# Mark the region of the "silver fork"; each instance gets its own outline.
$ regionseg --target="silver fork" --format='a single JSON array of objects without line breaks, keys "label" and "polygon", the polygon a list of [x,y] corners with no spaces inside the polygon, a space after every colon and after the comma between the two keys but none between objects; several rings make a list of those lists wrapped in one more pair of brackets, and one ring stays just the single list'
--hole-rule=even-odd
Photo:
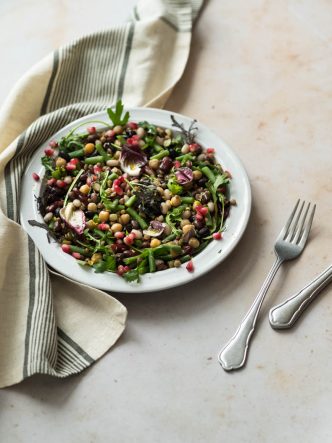
[{"label": "silver fork", "polygon": [[307,206],[301,219],[301,217],[305,204],[304,200],[301,205],[299,200],[298,200],[286,224],[281,231],[277,239],[274,247],[276,259],[262,286],[251,307],[245,316],[235,334],[221,351],[219,354],[218,359],[223,368],[227,371],[241,368],[245,364],[250,340],[255,328],[258,315],[264,299],[273,279],[281,264],[285,261],[294,259],[301,254],[306,244],[314,216],[316,205],[314,205],[309,215],[310,202]]}]

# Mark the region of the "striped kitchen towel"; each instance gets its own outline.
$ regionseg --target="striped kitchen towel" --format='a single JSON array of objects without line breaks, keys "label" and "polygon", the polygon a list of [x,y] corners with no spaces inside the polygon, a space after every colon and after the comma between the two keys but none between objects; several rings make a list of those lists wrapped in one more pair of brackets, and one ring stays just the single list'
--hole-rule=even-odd
[{"label": "striped kitchen towel", "polygon": [[121,98],[126,106],[148,106],[162,107],[182,74],[189,54],[192,26],[203,0],[143,0],[136,6],[132,19],[127,23],[114,28],[83,37],[56,51],[31,69],[19,82],[0,111],[0,136],[0,240],[1,244],[0,265],[0,387],[12,385],[36,373],[40,373],[63,377],[80,372],[104,354],[116,341],[124,330],[127,312],[124,306],[108,294],[50,272],[35,245],[19,225],[19,207],[21,175],[37,147],[70,122],[87,114],[106,109]]}]

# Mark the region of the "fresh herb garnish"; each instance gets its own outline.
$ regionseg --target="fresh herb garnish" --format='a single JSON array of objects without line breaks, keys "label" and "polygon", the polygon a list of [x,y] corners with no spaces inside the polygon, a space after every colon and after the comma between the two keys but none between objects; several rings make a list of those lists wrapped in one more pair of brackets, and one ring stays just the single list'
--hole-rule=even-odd
[{"label": "fresh herb garnish", "polygon": [[198,122],[197,121],[196,119],[192,121],[188,129],[185,128],[183,124],[178,122],[175,118],[173,114],[172,116],[171,114],[172,126],[178,128],[181,132],[182,133],[187,144],[191,144],[195,141],[196,131],[199,129],[194,125]]},{"label": "fresh herb garnish", "polygon": [[128,110],[123,116],[122,114],[124,109],[124,105],[120,99],[116,104],[114,112],[112,108],[107,108],[107,111],[108,115],[112,122],[114,126],[118,125],[123,126],[128,122],[129,118],[129,114]]}]

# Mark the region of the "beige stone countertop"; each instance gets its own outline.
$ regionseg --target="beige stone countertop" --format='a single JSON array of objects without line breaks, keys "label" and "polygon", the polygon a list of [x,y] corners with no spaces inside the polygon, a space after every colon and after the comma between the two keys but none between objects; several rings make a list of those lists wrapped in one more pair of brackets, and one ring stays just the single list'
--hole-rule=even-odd
[{"label": "beige stone countertop", "polygon": [[[194,32],[191,55],[184,75],[168,103],[167,108],[196,118],[216,132],[240,157],[249,175],[253,194],[252,213],[247,230],[236,249],[226,261],[192,284],[158,293],[120,296],[129,311],[128,326],[117,345],[90,369],[79,376],[63,380],[38,376],[0,392],[0,440],[5,443],[111,442],[214,443],[252,442],[323,443],[332,441],[331,410],[332,392],[332,286],[326,288],[293,329],[282,333],[272,330],[266,317],[270,308],[295,292],[332,262],[332,122],[332,3],[325,0],[210,0],[206,4]],[[0,3],[1,102],[15,82],[30,66],[57,46],[83,33],[125,20],[135,2],[126,0],[120,4],[114,0],[70,1],[14,0]],[[274,260],[273,243],[297,197],[315,202],[317,209],[309,244],[299,259],[285,264],[276,276],[263,308],[245,369],[234,373],[225,373],[217,362],[218,349],[229,339],[252,302]]]}]

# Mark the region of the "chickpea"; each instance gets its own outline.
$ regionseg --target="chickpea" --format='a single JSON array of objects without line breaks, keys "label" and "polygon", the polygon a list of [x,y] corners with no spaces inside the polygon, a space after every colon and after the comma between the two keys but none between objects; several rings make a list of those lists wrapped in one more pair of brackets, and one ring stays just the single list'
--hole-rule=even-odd
[{"label": "chickpea", "polygon": [[157,189],[158,192],[162,197],[164,193],[164,189],[162,187],[158,186]]},{"label": "chickpea", "polygon": [[67,184],[71,184],[72,182],[72,177],[71,176],[67,176],[64,178],[64,182]]},{"label": "chickpea", "polygon": [[161,213],[165,215],[167,214],[169,209],[168,205],[164,202],[162,202],[161,205]]},{"label": "chickpea", "polygon": [[116,151],[114,154],[114,159],[119,159],[121,154],[120,151]]},{"label": "chickpea", "polygon": [[149,164],[148,162],[150,168],[154,170],[156,170],[160,167],[159,166],[160,163],[158,159],[153,159],[149,160]]},{"label": "chickpea", "polygon": [[182,218],[185,219],[189,219],[191,216],[191,211],[189,210],[185,210],[182,214]]},{"label": "chickpea", "polygon": [[114,127],[113,130],[115,134],[120,134],[124,131],[123,130],[122,126],[118,125]]},{"label": "chickpea", "polygon": [[93,189],[98,192],[100,191],[100,184],[96,182],[96,183],[93,184]]},{"label": "chickpea", "polygon": [[122,225],[125,225],[129,223],[131,219],[130,215],[126,213],[125,213],[120,216],[119,220]]},{"label": "chickpea", "polygon": [[209,212],[212,212],[210,213],[214,212],[215,209],[214,204],[211,200],[209,203],[208,201],[207,207],[208,205]]},{"label": "chickpea", "polygon": [[158,216],[156,219],[156,220],[160,221],[158,222],[163,222],[164,220],[164,219],[163,215]]},{"label": "chickpea", "polygon": [[95,145],[92,143],[88,143],[84,146],[83,150],[86,155],[88,155],[94,152],[95,148]]},{"label": "chickpea", "polygon": [[44,219],[45,222],[48,223],[52,220],[53,216],[53,213],[51,212],[49,212],[45,214]]},{"label": "chickpea", "polygon": [[182,227],[183,234],[185,234],[191,231],[192,230],[194,230],[194,226],[191,224],[187,225],[189,224],[186,225]]},{"label": "chickpea", "polygon": [[167,236],[171,234],[172,230],[172,228],[167,224],[165,224],[164,230],[164,234]]},{"label": "chickpea", "polygon": [[97,207],[96,203],[92,202],[90,202],[87,207],[88,211],[95,212],[97,211]]},{"label": "chickpea", "polygon": [[135,238],[139,240],[142,239],[143,235],[141,231],[136,229],[132,229],[132,231],[131,231],[135,236]]},{"label": "chickpea", "polygon": [[89,185],[85,184],[83,185],[79,188],[79,190],[80,192],[86,195],[89,194],[90,190],[91,189]]},{"label": "chickpea", "polygon": [[73,202],[73,204],[76,208],[80,208],[81,206],[81,201],[79,199],[75,199]]},{"label": "chickpea", "polygon": [[173,207],[177,207],[181,204],[181,200],[180,196],[176,195],[171,198],[171,204]]},{"label": "chickpea", "polygon": [[98,214],[99,219],[101,222],[105,222],[109,220],[110,216],[110,215],[109,211],[100,211],[99,216]]},{"label": "chickpea", "polygon": [[185,154],[189,153],[190,149],[189,150],[189,146],[188,144],[184,144],[181,149],[181,153],[184,154]]},{"label": "chickpea", "polygon": [[56,160],[56,167],[60,167],[58,168],[64,167],[67,163],[65,159],[61,157],[58,157]]},{"label": "chickpea", "polygon": [[190,239],[188,243],[189,245],[190,246],[195,249],[199,247],[200,243],[198,239],[194,237]]},{"label": "chickpea", "polygon": [[114,222],[118,221],[118,215],[114,213],[111,213],[109,216],[110,221]]},{"label": "chickpea", "polygon": [[172,200],[166,200],[165,203],[169,210],[172,206],[171,201]]},{"label": "chickpea", "polygon": [[121,232],[123,228],[122,224],[118,223],[114,223],[111,227],[112,232]]},{"label": "chickpea", "polygon": [[165,132],[167,136],[171,137],[172,135],[172,130],[168,128],[164,130],[166,131]]},{"label": "chickpea", "polygon": [[164,192],[164,197],[167,201],[168,200],[171,198],[171,194],[172,195],[170,190],[169,189],[165,189]]},{"label": "chickpea", "polygon": [[152,248],[156,248],[156,247],[160,246],[161,242],[159,239],[155,238],[153,238],[150,243],[150,247]]},{"label": "chickpea", "polygon": [[136,133],[140,138],[144,137],[145,133],[145,132],[144,128],[140,127],[139,127],[136,132]]},{"label": "chickpea", "polygon": [[178,268],[179,267],[181,266],[181,261],[177,259],[175,260],[174,261],[174,267]]},{"label": "chickpea", "polygon": [[190,225],[191,223],[188,219],[184,219],[182,221],[181,219],[180,225],[182,229],[185,225]]},{"label": "chickpea", "polygon": [[193,179],[195,180],[199,180],[202,176],[202,172],[198,170],[194,170],[193,173]]},{"label": "chickpea", "polygon": [[89,220],[87,223],[87,227],[90,229],[94,229],[96,226],[97,228],[97,224],[92,220]]},{"label": "chickpea", "polygon": [[109,159],[111,160],[107,160],[106,165],[110,167],[115,167],[119,166],[119,160],[115,159]]}]

